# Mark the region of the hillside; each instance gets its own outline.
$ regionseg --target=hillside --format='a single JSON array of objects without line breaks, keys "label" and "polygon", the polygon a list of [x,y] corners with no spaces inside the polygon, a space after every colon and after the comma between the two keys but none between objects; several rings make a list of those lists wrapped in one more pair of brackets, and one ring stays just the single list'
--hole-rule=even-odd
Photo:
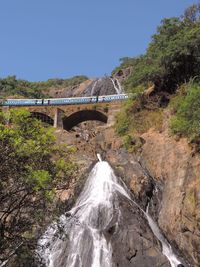
[{"label": "hillside", "polygon": [[116,125],[116,129],[119,135],[123,136],[127,146],[131,145],[131,136],[136,136],[145,132],[152,127],[158,130],[161,130],[162,121],[165,120],[166,112],[170,117],[169,126],[171,129],[171,133],[181,137],[187,137],[192,145],[196,143],[196,149],[199,150],[199,143],[200,129],[199,125],[200,115],[200,22],[200,3],[189,7],[182,16],[178,17],[163,19],[160,26],[158,26],[156,34],[154,34],[145,54],[135,58],[125,58],[121,59],[122,63],[113,71],[113,75],[121,79],[126,92],[133,93],[134,97],[127,102],[117,119]]},{"label": "hillside", "polygon": [[0,97],[3,98],[9,97],[22,98],[42,98],[55,97],[61,93],[59,92],[67,92],[72,90],[83,82],[89,79],[85,76],[76,76],[72,78],[68,79],[50,79],[46,81],[36,82],[31,82],[24,80],[18,79],[14,76],[8,76],[7,78],[1,79],[0,80]]}]

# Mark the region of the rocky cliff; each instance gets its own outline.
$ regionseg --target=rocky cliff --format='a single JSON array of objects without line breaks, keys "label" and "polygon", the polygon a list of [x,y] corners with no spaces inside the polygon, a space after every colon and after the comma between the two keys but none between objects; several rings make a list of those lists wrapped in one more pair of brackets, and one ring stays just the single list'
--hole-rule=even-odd
[{"label": "rocky cliff", "polygon": [[109,77],[95,78],[86,80],[79,84],[77,84],[73,86],[69,86],[56,89],[53,87],[45,91],[46,94],[47,92],[49,96],[53,98],[77,97],[84,96],[89,96],[96,95],[94,96],[101,95],[109,95],[116,94],[116,88],[114,87],[118,87],[117,80],[115,79],[119,79],[121,82],[121,77],[116,75],[116,77],[115,78]]},{"label": "rocky cliff", "polygon": [[[166,235],[183,253],[187,257],[191,263],[191,266],[199,266],[200,262],[200,159],[199,155],[194,154],[186,139],[175,140],[166,133],[161,133],[150,131],[142,136],[145,141],[140,157],[140,160],[142,164],[149,172],[152,177],[154,177],[154,181],[162,185],[161,191],[162,195],[157,202],[157,216],[159,225]],[[151,209],[155,210],[155,204],[152,203]]]},{"label": "rocky cliff", "polygon": [[[76,144],[78,149],[76,158],[79,164],[85,169],[95,159],[95,155],[98,151],[114,168],[116,173],[122,178],[133,194],[133,199],[145,210],[149,202],[149,211],[158,223],[160,228],[178,255],[185,265],[197,267],[200,263],[200,205],[200,197],[199,193],[200,179],[199,175],[200,171],[200,156],[193,151],[186,139],[175,140],[165,129],[163,132],[158,132],[152,129],[142,135],[143,145],[140,149],[137,154],[127,152],[124,148],[121,139],[115,135],[112,125],[102,125],[98,123],[94,126],[94,122],[86,122],[84,126],[80,125],[76,128],[76,132],[60,132],[63,142],[67,141],[72,144]],[[155,251],[159,250],[159,242],[152,236],[147,237],[151,231],[136,209],[131,216],[124,207],[125,217],[129,215],[131,217],[126,219],[125,228],[130,227],[131,231],[125,232],[120,236],[110,233],[114,248],[119,242],[125,242],[123,253],[115,256],[120,264],[119,266],[124,266],[122,254],[127,258],[132,257],[127,266],[135,266],[137,261],[137,266],[152,266],[150,261],[144,259],[147,255],[152,253],[152,261],[161,263],[163,259],[158,260],[159,256]],[[149,250],[143,250],[140,243],[150,238]],[[152,242],[158,242],[156,246],[150,244]],[[167,262],[162,266],[169,266]],[[134,251],[138,251],[135,257]],[[144,265],[138,265],[140,261]],[[142,235],[138,238],[138,233]]]}]

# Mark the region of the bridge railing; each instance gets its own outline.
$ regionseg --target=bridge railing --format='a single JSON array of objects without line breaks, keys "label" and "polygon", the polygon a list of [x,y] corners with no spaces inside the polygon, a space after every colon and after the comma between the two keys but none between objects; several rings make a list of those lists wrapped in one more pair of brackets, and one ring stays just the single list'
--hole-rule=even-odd
[{"label": "bridge railing", "polygon": [[104,95],[100,96],[82,97],[63,98],[59,98],[39,99],[12,99],[0,100],[0,106],[42,106],[61,105],[70,105],[89,104],[100,103],[118,101],[128,99],[128,95],[126,94],[118,94],[116,95]]}]

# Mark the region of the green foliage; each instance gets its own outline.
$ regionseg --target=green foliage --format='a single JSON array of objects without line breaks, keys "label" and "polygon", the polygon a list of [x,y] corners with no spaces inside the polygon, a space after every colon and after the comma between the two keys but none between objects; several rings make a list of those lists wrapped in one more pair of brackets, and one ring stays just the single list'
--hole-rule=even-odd
[{"label": "green foliage", "polygon": [[117,114],[115,124],[115,130],[118,135],[121,136],[125,135],[128,132],[130,124],[130,118],[131,117],[127,116],[127,112],[128,114],[130,110],[131,111],[133,104],[133,103],[132,99],[127,99],[123,104],[121,111]]},{"label": "green foliage", "polygon": [[132,71],[128,78],[125,80],[124,84],[127,91],[136,86],[142,84],[147,85],[149,81],[155,84],[157,89],[161,89],[172,93],[178,87],[176,86],[181,84],[200,73],[200,18],[199,16],[200,4],[190,6],[185,12],[185,15],[179,18],[177,17],[162,19],[161,24],[157,29],[156,35],[154,34],[145,54],[135,58],[125,58],[121,59],[121,65],[114,70],[113,74],[119,70],[127,67],[131,67]]},{"label": "green foliage", "polygon": [[115,126],[116,131],[118,135],[123,136],[128,131],[130,122],[129,123],[129,118],[127,116],[126,112],[122,111],[117,115],[116,119]]},{"label": "green foliage", "polygon": [[28,179],[31,184],[32,184],[34,192],[35,191],[40,191],[38,190],[43,189],[48,188],[48,184],[50,184],[52,179],[48,171],[44,170],[31,170],[33,171],[29,171],[29,175]]},{"label": "green foliage", "polygon": [[[161,130],[162,129],[163,119],[163,113],[161,108],[157,108],[152,110],[146,109],[144,104],[145,100],[143,96],[139,93],[128,99],[123,105],[121,109],[121,110],[116,117],[115,127],[116,133],[120,136],[125,136],[125,138],[128,138],[129,134],[141,134],[147,131],[151,128],[153,128],[157,130]],[[140,88],[144,88],[142,87],[137,87]]]},{"label": "green foliage", "polygon": [[[76,165],[72,163],[71,156],[73,149],[66,146],[59,147],[55,145],[54,127],[44,127],[41,121],[30,117],[30,113],[22,109],[14,109],[10,111],[10,121],[9,125],[6,123],[7,119],[2,112],[0,115],[0,171],[1,175],[0,186],[0,204],[1,208],[0,225],[0,231],[1,235],[0,242],[0,253],[10,254],[13,249],[13,244],[19,244],[26,241],[26,236],[32,235],[33,228],[37,224],[38,214],[43,214],[43,222],[50,206],[50,202],[55,198],[55,190],[58,188],[67,188],[76,170]],[[48,214],[48,218],[52,217]]]},{"label": "green foliage", "polygon": [[36,82],[31,82],[23,80],[17,79],[16,80],[16,76],[8,76],[7,78],[1,79],[0,80],[0,96],[1,98],[10,96],[15,97],[35,98],[42,98],[49,97],[47,91],[47,89],[53,88],[57,88],[57,89],[70,86],[74,86],[79,84],[87,79],[87,77],[85,76],[76,76],[72,78],[68,79],[49,79],[48,81]]},{"label": "green foliage", "polygon": [[[128,91],[133,94],[136,95],[136,99],[137,97],[138,96],[144,92],[146,88],[145,87],[143,84],[142,84],[129,88],[129,90]],[[134,97],[133,99],[135,99]]]},{"label": "green foliage", "polygon": [[129,135],[125,135],[123,138],[123,141],[124,147],[127,149],[125,150],[129,150],[129,152],[132,146],[132,137],[128,134]]},{"label": "green foliage", "polygon": [[200,85],[196,83],[196,84],[189,83],[186,96],[184,97],[179,98],[179,105],[176,110],[176,115],[172,118],[171,123],[171,129],[173,133],[181,136],[185,136],[190,138],[190,140],[197,140],[200,136]]},{"label": "green foliage", "polygon": [[[124,58],[120,59],[121,64],[113,71],[113,75],[122,69],[131,68],[129,76],[124,81],[124,86],[126,91],[133,94],[133,98],[129,99],[129,103],[124,105],[117,117],[115,127],[118,134],[124,137],[124,146],[128,149],[133,146],[133,140],[132,135],[136,136],[145,132],[152,128],[158,130],[162,130],[163,118],[163,112],[161,108],[162,100],[164,104],[170,100],[170,108],[171,112],[174,116],[171,121],[171,129],[174,134],[188,137],[191,141],[196,143],[200,146],[200,85],[191,81],[198,81],[200,70],[200,4],[195,4],[187,8],[183,16],[163,19],[157,30],[156,34],[154,34],[145,54],[134,58]],[[145,89],[153,85],[152,95],[148,95],[148,91],[144,94]],[[189,82],[188,86],[185,85]]]},{"label": "green foliage", "polygon": [[134,153],[138,152],[141,147],[142,147],[143,143],[142,138],[136,136],[132,136],[129,134],[128,134],[123,137],[123,142],[125,149],[132,153],[133,151]]},{"label": "green foliage", "polygon": [[171,113],[174,114],[176,113],[180,105],[184,99],[187,93],[187,85],[185,84],[180,87],[179,88],[176,93],[177,94],[174,94],[170,100],[169,104],[169,108]]},{"label": "green foliage", "polygon": [[106,113],[108,113],[109,109],[109,106],[107,106],[103,108],[103,111]]}]

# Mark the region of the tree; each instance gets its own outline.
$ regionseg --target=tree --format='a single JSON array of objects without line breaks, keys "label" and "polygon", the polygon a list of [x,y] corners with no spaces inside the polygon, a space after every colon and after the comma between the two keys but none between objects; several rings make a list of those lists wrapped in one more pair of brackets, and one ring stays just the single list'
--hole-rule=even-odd
[{"label": "tree", "polygon": [[36,119],[31,118],[29,112],[20,109],[18,110],[11,110],[10,120],[12,124],[6,125],[4,114],[0,112],[0,171],[1,175],[0,184],[0,262],[6,260],[12,252],[22,244],[26,246],[33,244],[34,230],[38,224],[43,224],[45,220],[45,215],[50,209],[50,202],[54,199],[55,193],[55,189],[59,187],[67,187],[75,171],[76,167],[72,162],[70,158],[71,150],[68,148],[60,148],[55,146],[55,137],[53,133],[53,128],[47,128],[43,126],[41,122]]},{"label": "tree", "polygon": [[125,68],[127,64],[132,67],[132,72],[126,80],[124,84],[127,91],[133,91],[136,86],[143,84],[147,86],[149,82],[155,84],[157,91],[165,91],[169,93],[174,93],[180,84],[190,81],[189,80],[200,73],[200,21],[199,17],[200,13],[200,3],[187,8],[183,17],[175,17],[163,19],[157,29],[157,33],[152,36],[152,39],[144,55],[132,59],[128,58],[123,58],[120,66],[114,72],[121,68]]},{"label": "tree", "polygon": [[192,22],[192,23],[196,21],[200,18],[200,3],[196,4],[194,4],[188,7],[185,11],[183,17],[186,21]]}]

